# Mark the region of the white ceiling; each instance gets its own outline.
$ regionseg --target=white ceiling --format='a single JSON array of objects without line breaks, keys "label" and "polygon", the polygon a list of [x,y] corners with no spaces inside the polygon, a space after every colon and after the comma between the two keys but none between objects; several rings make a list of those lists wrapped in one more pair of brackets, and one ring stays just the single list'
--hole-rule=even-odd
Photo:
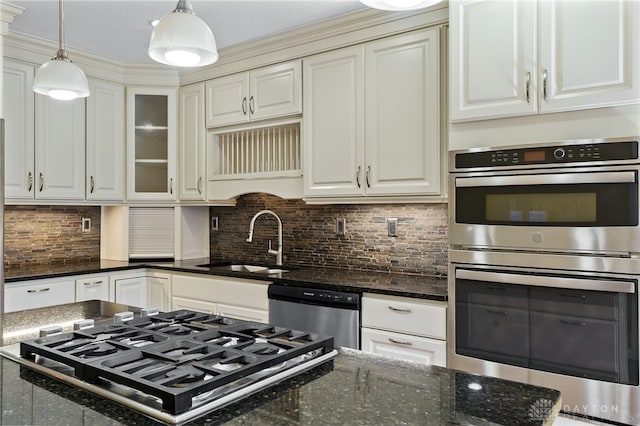
[{"label": "white ceiling", "polygon": [[[177,0],[64,0],[64,24],[66,49],[73,60],[73,49],[79,49],[126,63],[155,63],[147,56],[147,48],[152,29],[150,21],[171,12],[177,4]],[[191,0],[194,12],[206,22],[213,31],[219,49],[227,47],[346,14],[365,8],[358,0]],[[25,8],[23,15],[17,16],[10,26],[10,31],[24,34],[58,43],[58,0],[8,0],[8,2]]]}]

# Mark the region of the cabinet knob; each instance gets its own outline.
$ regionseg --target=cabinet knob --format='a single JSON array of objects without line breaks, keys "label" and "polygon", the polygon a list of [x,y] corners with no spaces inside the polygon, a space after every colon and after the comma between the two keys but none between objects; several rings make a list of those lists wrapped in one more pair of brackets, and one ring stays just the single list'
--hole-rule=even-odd
[{"label": "cabinet knob", "polygon": [[250,114],[254,114],[254,98],[255,97],[251,96],[249,102],[249,106]]},{"label": "cabinet knob", "polygon": [[30,192],[32,190],[33,186],[33,174],[32,172],[28,172],[28,180],[27,178],[28,184],[28,192]]},{"label": "cabinet knob", "polygon": [[548,90],[547,86],[548,76],[548,71],[546,68],[543,72],[543,98],[546,103],[548,100]]},{"label": "cabinet knob", "polygon": [[202,194],[201,185],[202,179],[201,175],[198,179],[197,186],[197,190],[199,194]]},{"label": "cabinet knob", "polygon": [[39,173],[39,192],[41,192],[43,191],[44,179],[43,173]]},{"label": "cabinet knob", "polygon": [[529,105],[530,103],[530,88],[531,78],[531,74],[529,71],[526,76],[525,91],[526,100]]},{"label": "cabinet knob", "polygon": [[247,113],[247,100],[245,96],[242,101],[242,111],[245,116]]},{"label": "cabinet knob", "polygon": [[356,183],[358,188],[361,188],[360,180],[360,176],[361,168],[359,165],[356,170]]},{"label": "cabinet knob", "polygon": [[367,166],[366,175],[366,184],[367,188],[370,188],[370,177],[371,165]]},{"label": "cabinet knob", "polygon": [[90,193],[93,194],[95,187],[95,181],[94,176],[90,176]]}]

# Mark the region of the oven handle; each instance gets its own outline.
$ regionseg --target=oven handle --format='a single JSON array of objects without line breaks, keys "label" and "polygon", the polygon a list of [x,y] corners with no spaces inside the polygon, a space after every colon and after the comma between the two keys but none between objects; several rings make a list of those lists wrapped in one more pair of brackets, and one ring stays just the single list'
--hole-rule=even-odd
[{"label": "oven handle", "polygon": [[631,281],[598,280],[590,279],[555,277],[535,275],[526,275],[507,273],[491,272],[463,269],[457,269],[455,273],[455,278],[500,283],[571,289],[600,291],[635,294],[635,283]]},{"label": "oven handle", "polygon": [[475,187],[498,186],[525,185],[547,185],[570,184],[614,183],[632,183],[636,182],[636,173],[631,171],[626,172],[609,172],[587,173],[577,173],[525,175],[456,178],[456,187]]}]

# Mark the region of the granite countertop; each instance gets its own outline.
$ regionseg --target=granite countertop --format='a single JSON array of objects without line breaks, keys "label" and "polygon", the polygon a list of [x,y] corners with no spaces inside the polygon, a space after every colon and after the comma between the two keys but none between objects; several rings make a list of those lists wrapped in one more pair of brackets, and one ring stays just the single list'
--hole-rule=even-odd
[{"label": "granite countertop", "polygon": [[[349,349],[340,349],[338,356],[328,362],[193,421],[188,424],[226,425],[289,425],[312,424],[331,425],[400,424],[423,425],[551,425],[561,406],[561,397],[558,391],[516,382],[470,374],[450,369],[402,361]],[[159,423],[127,408],[41,374],[6,358],[0,357],[0,372],[2,379],[0,398],[2,405],[0,424],[45,424],[50,425],[89,424],[93,426],[158,424]],[[4,330],[21,330],[61,323],[77,316],[110,322],[110,311],[121,311],[122,305],[96,301],[89,301],[53,307],[5,314]],[[36,337],[22,333],[21,340]]]},{"label": "granite countertop", "polygon": [[[551,425],[561,406],[560,392],[554,390],[437,367],[420,365],[350,350],[341,350],[339,356],[329,362],[216,411],[188,424],[266,425],[270,424],[289,425],[312,424],[339,425],[392,424],[433,425]],[[155,421],[117,404],[49,378],[7,359],[0,359],[2,378],[2,424],[45,424],[49,425],[90,424],[94,426],[106,425],[159,424]]]},{"label": "granite countertop", "polygon": [[10,268],[5,271],[5,281],[9,282],[97,273],[105,273],[142,268],[151,268],[170,271],[245,278],[292,285],[305,286],[329,290],[361,293],[367,292],[427,299],[442,301],[447,301],[447,277],[355,270],[327,267],[294,266],[289,272],[269,275],[254,273],[225,271],[200,265],[212,263],[209,258],[201,258],[167,262],[132,262],[107,260],[50,265],[37,265],[20,268]]}]

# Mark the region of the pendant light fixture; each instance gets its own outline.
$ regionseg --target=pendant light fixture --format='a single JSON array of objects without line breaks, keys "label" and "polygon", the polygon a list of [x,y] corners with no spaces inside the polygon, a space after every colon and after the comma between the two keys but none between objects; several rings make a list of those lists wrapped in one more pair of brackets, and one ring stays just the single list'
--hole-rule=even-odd
[{"label": "pendant light fixture", "polygon": [[59,47],[56,56],[49,61],[41,65],[36,74],[34,80],[33,90],[37,93],[49,96],[55,99],[62,100],[71,100],[81,97],[86,97],[90,95],[90,92],[87,79],[83,71],[69,59],[67,53],[64,48],[64,29],[63,6],[63,0],[59,0]]},{"label": "pendant light fixture", "polygon": [[153,30],[149,44],[148,53],[152,59],[163,64],[184,67],[194,67],[214,64],[218,59],[218,53],[215,39],[211,30],[206,23],[195,14],[189,0],[179,0],[174,11],[162,17]]},{"label": "pendant light fixture", "polygon": [[359,0],[364,4],[370,7],[383,10],[394,11],[412,10],[416,9],[425,8],[441,2],[443,0]]}]

